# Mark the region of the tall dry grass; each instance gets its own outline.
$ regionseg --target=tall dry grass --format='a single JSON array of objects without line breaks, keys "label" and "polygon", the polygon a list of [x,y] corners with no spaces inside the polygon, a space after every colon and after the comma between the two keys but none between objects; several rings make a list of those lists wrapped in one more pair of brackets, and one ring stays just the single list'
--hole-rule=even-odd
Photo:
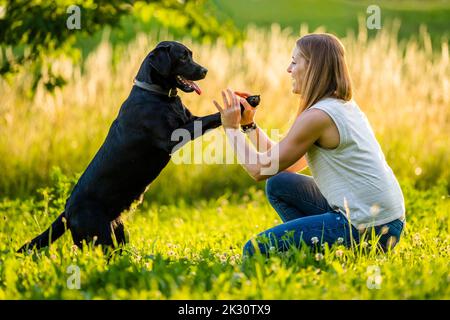
[{"label": "tall dry grass", "polygon": [[[113,50],[107,39],[79,65],[64,59],[46,61],[55,72],[62,73],[70,82],[50,95],[40,83],[34,98],[27,98],[31,77],[26,70],[15,76],[11,82],[0,79],[0,195],[24,194],[47,182],[51,166],[59,166],[67,173],[81,172],[93,156],[103,140],[111,123],[131,88],[133,79],[143,58],[158,42],[156,35],[138,34],[135,41],[126,46]],[[383,28],[374,39],[369,39],[363,27],[358,34],[349,33],[342,41],[345,45],[355,88],[355,99],[366,114],[384,151],[389,164],[400,179],[408,179],[425,188],[441,179],[449,180],[449,137],[450,130],[449,61],[448,42],[443,42],[440,50],[432,51],[429,34],[423,30],[419,40],[399,43],[396,36],[397,25],[393,24],[390,28]],[[248,37],[242,47],[227,48],[221,41],[211,45],[200,45],[188,39],[180,40],[193,49],[195,59],[210,69],[207,78],[199,83],[203,89],[204,95],[182,94],[183,101],[194,113],[201,115],[216,111],[211,100],[220,98],[220,90],[229,87],[261,94],[263,100],[256,120],[264,128],[278,128],[284,133],[293,121],[298,100],[291,92],[291,81],[286,71],[297,36],[308,33],[308,27],[302,26],[298,35],[274,25],[269,31],[252,28],[247,29]],[[167,200],[176,195],[220,194],[225,189],[237,190],[248,187],[252,182],[238,166],[219,167],[224,175],[217,174],[218,167],[202,165],[176,166],[171,163],[155,185],[153,194],[164,194]]]}]

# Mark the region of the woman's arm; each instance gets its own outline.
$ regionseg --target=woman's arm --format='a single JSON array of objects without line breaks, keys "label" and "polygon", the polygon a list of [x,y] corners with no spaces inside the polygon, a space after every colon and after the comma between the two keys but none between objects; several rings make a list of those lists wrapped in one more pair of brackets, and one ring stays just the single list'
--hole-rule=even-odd
[{"label": "woman's arm", "polygon": [[266,152],[259,152],[249,145],[244,134],[239,130],[240,112],[239,100],[229,89],[228,91],[231,102],[230,104],[223,93],[225,107],[223,110],[218,103],[214,102],[219,111],[221,112],[222,122],[229,142],[236,154],[240,162],[249,174],[251,176],[258,181],[264,180],[290,167],[303,157],[309,148],[322,134],[322,133],[329,124],[327,116],[318,110],[308,110],[304,112],[298,117],[289,131],[286,137]]},{"label": "woman's arm", "polygon": [[256,129],[248,133],[247,132],[247,136],[250,140],[258,152],[263,152],[267,151],[272,148],[273,145],[275,145],[275,142],[270,139],[265,133],[263,130],[258,127]]},{"label": "woman's arm", "polygon": [[327,116],[316,110],[311,110],[305,112],[297,119],[286,137],[266,152],[257,152],[252,146],[248,144],[244,134],[239,129],[227,128],[225,129],[228,141],[233,148],[240,162],[251,177],[258,181],[264,180],[282,171],[292,167],[297,161],[303,157],[309,148],[321,135],[324,129],[328,124],[326,117]]},{"label": "woman's arm", "polygon": [[302,171],[306,168],[308,167],[308,162],[307,164],[306,156],[304,156],[301,158],[295,163],[291,166],[289,168],[285,169],[285,171],[292,172],[294,173]]},{"label": "woman's arm", "polygon": [[[264,152],[270,149],[275,143],[267,136],[263,130],[258,127],[256,129],[247,133],[247,136],[255,147],[258,152]],[[245,99],[241,102],[245,110],[242,112],[240,122],[241,126],[250,124],[254,123],[254,119],[257,109],[253,107],[247,102],[246,98],[250,96],[250,93],[235,91],[234,93],[240,97]]]},{"label": "woman's arm", "polygon": [[[276,144],[274,141],[269,138],[263,130],[258,127],[254,130],[249,132],[247,136],[255,147],[258,152],[265,152],[269,150],[272,146]],[[251,107],[245,99],[242,103],[244,107],[244,112],[241,117],[241,125],[250,123],[254,122],[255,108]],[[305,156],[304,156],[298,160],[298,161],[285,170],[291,172],[297,172],[301,171],[307,167],[307,162]],[[249,96],[249,93],[238,92],[234,92],[239,96],[245,98]]]},{"label": "woman's arm", "polygon": [[[261,128],[257,127],[256,129],[248,133],[247,136],[255,147],[258,152],[265,152],[271,149],[276,143],[269,138]],[[291,172],[298,172],[304,170],[308,165],[305,156],[301,158],[291,166],[284,170]]]}]

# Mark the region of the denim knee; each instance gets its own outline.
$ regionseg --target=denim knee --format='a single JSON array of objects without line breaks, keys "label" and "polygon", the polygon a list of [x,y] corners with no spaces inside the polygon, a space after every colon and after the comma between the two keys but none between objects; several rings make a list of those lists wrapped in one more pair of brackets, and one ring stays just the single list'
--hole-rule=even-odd
[{"label": "denim knee", "polygon": [[286,184],[286,177],[292,173],[285,172],[281,172],[266,180],[266,184],[265,188],[266,194],[269,199],[272,198],[277,197],[285,184]]},{"label": "denim knee", "polygon": [[254,255],[255,251],[254,247],[250,239],[244,246],[243,249],[243,256],[250,256]]},{"label": "denim knee", "polygon": [[259,247],[258,250],[260,252],[264,255],[265,251],[264,245],[252,239],[253,240],[248,240],[244,246],[243,251],[243,256],[246,256],[250,257],[256,254],[257,250],[254,244],[255,244]]}]

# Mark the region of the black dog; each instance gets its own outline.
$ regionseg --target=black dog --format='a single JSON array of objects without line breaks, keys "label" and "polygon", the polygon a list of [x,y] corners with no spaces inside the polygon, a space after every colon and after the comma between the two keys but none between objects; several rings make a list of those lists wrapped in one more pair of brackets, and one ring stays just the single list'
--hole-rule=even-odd
[{"label": "black dog", "polygon": [[[165,41],[158,44],[156,48],[147,55],[142,64],[136,77],[134,86],[128,98],[122,105],[117,117],[113,122],[105,141],[75,186],[66,203],[64,211],[45,232],[20,248],[19,253],[29,249],[47,246],[58,238],[65,232],[66,228],[70,230],[75,244],[81,248],[83,240],[99,245],[114,247],[126,243],[124,228],[120,216],[123,211],[128,209],[134,201],[141,200],[146,189],[168,163],[175,146],[178,148],[188,141],[173,141],[171,137],[174,129],[183,128],[189,132],[191,140],[201,135],[207,130],[221,126],[220,113],[201,117],[193,116],[177,96],[177,88],[185,92],[194,92],[201,93],[200,89],[194,81],[203,79],[206,75],[207,69],[194,62],[191,51],[181,43]],[[201,132],[194,132],[194,121],[201,121]],[[254,107],[260,102],[253,97],[250,101]]]},{"label": "black dog", "polygon": [[185,92],[201,91],[193,81],[203,79],[206,75],[207,69],[194,62],[191,51],[180,43],[174,42],[161,42],[144,60],[136,77],[135,84],[128,98],[123,104],[117,117],[113,122],[105,141],[75,186],[65,205],[65,210],[46,231],[22,247],[19,251],[34,247],[39,248],[46,246],[61,236],[67,227],[71,232],[75,244],[81,247],[83,239],[89,242],[95,239],[95,244],[112,246],[126,243],[124,228],[119,215],[144,193],[147,187],[159,174],[169,161],[172,150],[180,141],[171,141],[171,133],[178,128],[186,128],[194,139],[194,120],[201,121],[203,134],[206,130],[218,127],[221,123],[219,113],[203,117],[193,116],[177,96],[177,87]]}]

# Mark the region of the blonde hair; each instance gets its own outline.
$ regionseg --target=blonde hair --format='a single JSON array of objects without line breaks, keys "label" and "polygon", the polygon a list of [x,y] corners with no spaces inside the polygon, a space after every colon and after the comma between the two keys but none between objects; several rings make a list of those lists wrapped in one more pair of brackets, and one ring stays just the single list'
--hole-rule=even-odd
[{"label": "blonde hair", "polygon": [[352,84],[345,58],[345,51],[344,47],[338,38],[331,34],[321,33],[309,34],[304,36],[297,40],[296,44],[300,53],[307,63],[306,71],[301,86],[299,114],[323,98],[328,97],[333,97],[347,101],[352,98]]}]

